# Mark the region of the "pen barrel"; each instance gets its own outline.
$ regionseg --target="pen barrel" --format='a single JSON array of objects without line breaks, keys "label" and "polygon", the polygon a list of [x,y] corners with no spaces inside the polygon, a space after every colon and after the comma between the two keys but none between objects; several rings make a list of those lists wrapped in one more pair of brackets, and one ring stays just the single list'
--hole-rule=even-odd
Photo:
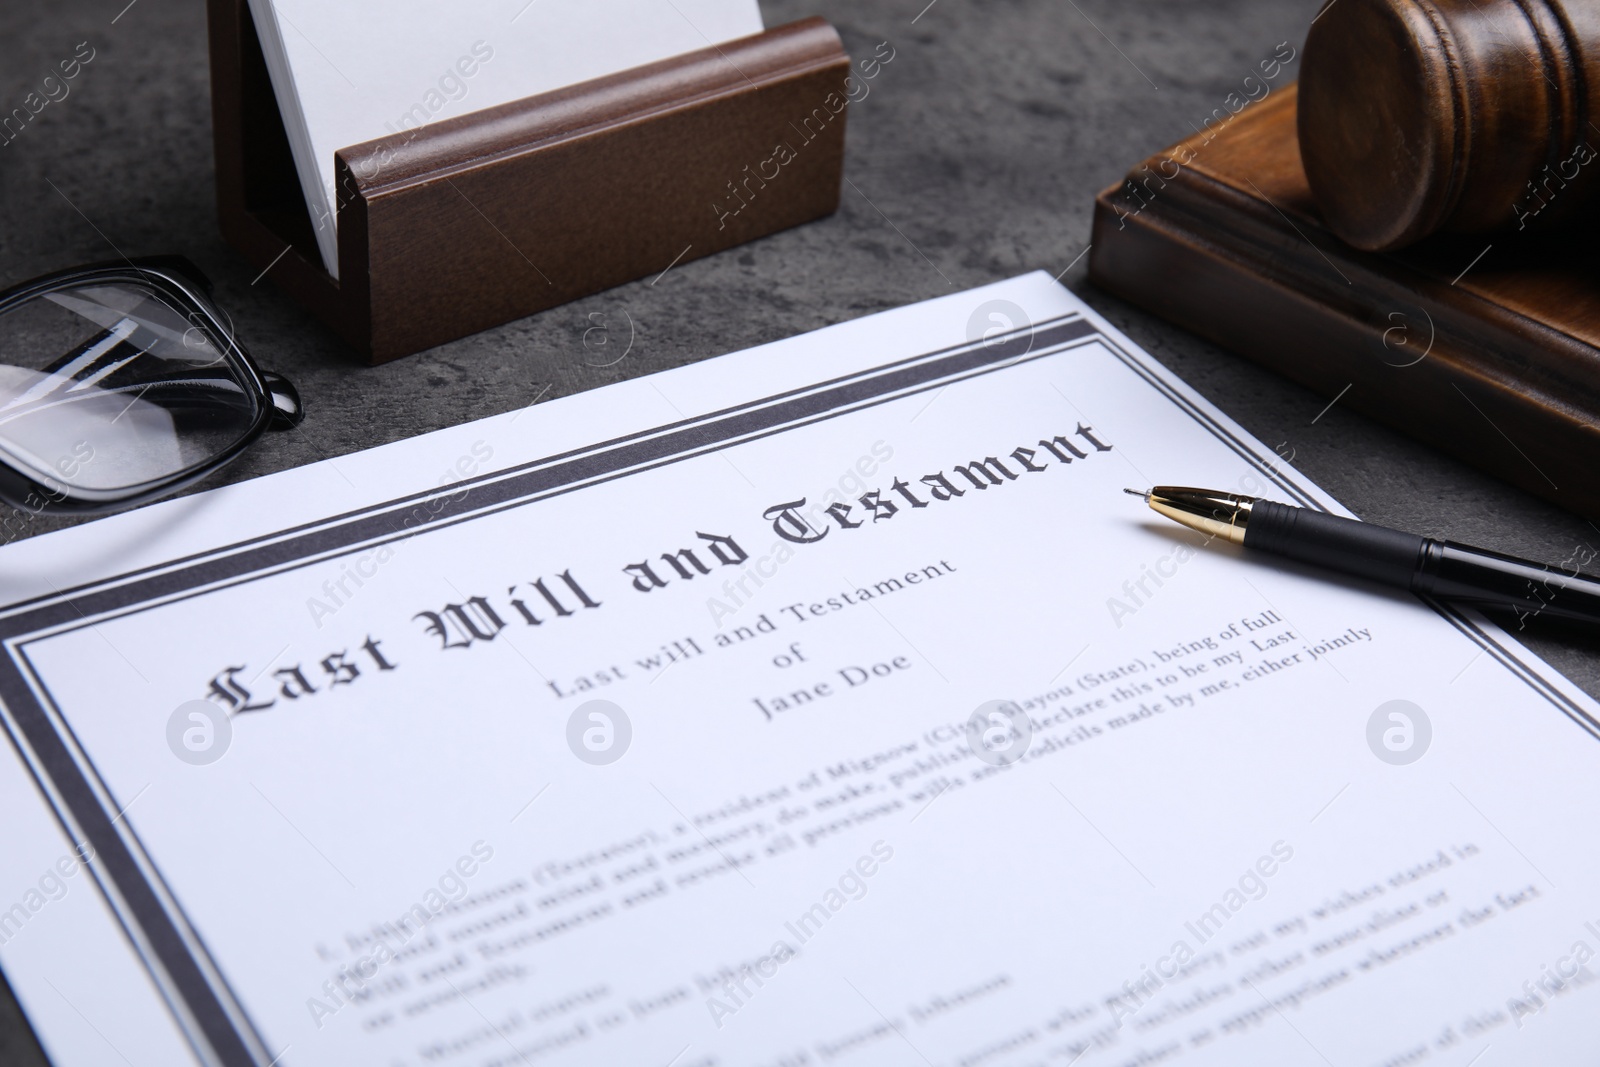
[{"label": "pen barrel", "polygon": [[1515,612],[1519,619],[1542,617],[1593,622],[1600,621],[1600,582],[1573,569],[1565,570],[1452,542],[1429,540],[1413,588],[1416,592],[1457,603],[1464,603],[1491,610]]},{"label": "pen barrel", "polygon": [[1453,542],[1435,540],[1369,523],[1258,499],[1252,504],[1244,538],[1244,546],[1363,579],[1405,589],[1441,600],[1498,612],[1513,612],[1521,619],[1540,617],[1600,623],[1600,581],[1576,571],[1553,567]]},{"label": "pen barrel", "polygon": [[1426,538],[1364,522],[1264,500],[1253,501],[1244,537],[1245,546],[1357,577],[1401,588],[1409,588],[1417,571]]}]

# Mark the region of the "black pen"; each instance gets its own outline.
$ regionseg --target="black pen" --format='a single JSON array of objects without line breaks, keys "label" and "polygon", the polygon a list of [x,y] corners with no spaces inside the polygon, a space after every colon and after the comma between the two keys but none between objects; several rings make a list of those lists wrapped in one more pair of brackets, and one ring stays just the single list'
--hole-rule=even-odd
[{"label": "black pen", "polygon": [[1144,493],[1130,488],[1124,492],[1142,497],[1153,510],[1187,527],[1247,547],[1442,600],[1494,611],[1510,611],[1524,619],[1538,615],[1593,623],[1600,622],[1600,579],[1531,561],[1276,502],[1205,489],[1157,486]]}]

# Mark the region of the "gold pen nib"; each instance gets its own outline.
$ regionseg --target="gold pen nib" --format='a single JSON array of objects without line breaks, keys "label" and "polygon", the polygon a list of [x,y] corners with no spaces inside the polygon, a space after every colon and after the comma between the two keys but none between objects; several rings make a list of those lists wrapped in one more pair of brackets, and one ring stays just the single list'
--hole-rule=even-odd
[{"label": "gold pen nib", "polygon": [[1183,525],[1212,537],[1220,537],[1242,546],[1254,498],[1211,490],[1176,486],[1157,486],[1142,495],[1153,510]]}]

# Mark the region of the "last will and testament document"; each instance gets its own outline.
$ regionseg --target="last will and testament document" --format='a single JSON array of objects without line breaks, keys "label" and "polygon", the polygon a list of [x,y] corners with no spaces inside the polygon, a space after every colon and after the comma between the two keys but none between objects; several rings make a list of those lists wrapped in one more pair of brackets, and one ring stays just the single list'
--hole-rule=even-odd
[{"label": "last will and testament document", "polygon": [[1407,596],[1330,580],[1175,529],[1121,491],[1158,482],[1224,488],[1337,511],[1335,502],[1041,273],[17,544],[0,553],[0,698],[11,743],[0,778],[0,964],[58,1064],[722,1065],[1569,1064],[1591,1061],[1599,1031],[1600,871],[1591,837],[1600,814],[1596,704],[1494,627]]}]

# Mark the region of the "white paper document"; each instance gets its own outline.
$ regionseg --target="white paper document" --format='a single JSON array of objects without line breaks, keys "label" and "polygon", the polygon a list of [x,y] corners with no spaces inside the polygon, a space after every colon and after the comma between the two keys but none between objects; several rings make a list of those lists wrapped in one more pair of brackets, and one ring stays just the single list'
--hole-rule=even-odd
[{"label": "white paper document", "polygon": [[1591,1062],[1600,1033],[1593,955],[1600,942],[1596,704],[1494,627],[1397,593],[1340,581],[1202,538],[1154,516],[1123,487],[1190,484],[1338,511],[1336,503],[1043,274],[1029,276],[20,543],[0,552],[0,699],[13,747],[0,772],[0,963],[57,1064],[512,1065],[1343,1065]]},{"label": "white paper document", "polygon": [[248,0],[326,269],[338,277],[334,154],[340,150],[381,137],[412,134],[425,125],[761,32],[763,27],[756,0],[384,0]]}]

